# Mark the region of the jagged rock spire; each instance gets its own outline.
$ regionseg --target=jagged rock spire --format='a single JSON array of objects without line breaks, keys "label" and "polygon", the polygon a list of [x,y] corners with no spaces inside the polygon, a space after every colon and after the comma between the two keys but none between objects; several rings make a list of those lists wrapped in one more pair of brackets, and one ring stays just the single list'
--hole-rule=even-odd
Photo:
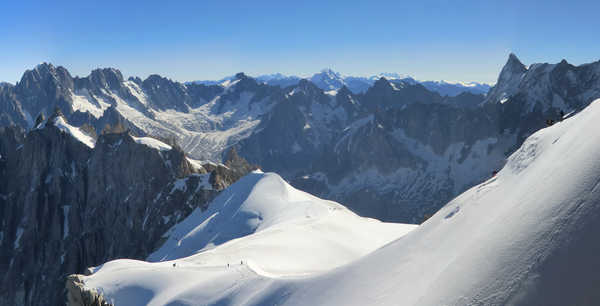
[{"label": "jagged rock spire", "polygon": [[525,65],[520,61],[514,53],[510,53],[509,56],[507,63],[506,63],[501,72],[500,77],[501,79],[504,75],[511,74],[509,75],[519,74],[525,72],[527,69]]}]

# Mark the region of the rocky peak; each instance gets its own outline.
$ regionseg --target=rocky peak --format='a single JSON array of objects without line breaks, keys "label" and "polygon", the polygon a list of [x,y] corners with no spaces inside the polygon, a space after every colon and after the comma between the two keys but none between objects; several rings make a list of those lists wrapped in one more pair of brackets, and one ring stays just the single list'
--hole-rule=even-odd
[{"label": "rocky peak", "polygon": [[340,73],[336,72],[329,68],[325,68],[320,71],[321,72],[314,75],[322,79],[326,78],[329,79],[341,79],[342,77],[342,75]]},{"label": "rocky peak", "polygon": [[74,87],[74,80],[66,69],[62,67],[56,67],[48,63],[43,63],[31,70],[27,70],[14,88],[15,99],[19,101],[23,110],[27,111],[32,116],[37,116],[41,111],[48,115],[54,107],[57,106],[70,113],[71,111],[71,92]]},{"label": "rocky peak", "polygon": [[508,60],[501,71],[497,83],[505,82],[511,79],[515,75],[520,75],[526,72],[527,70],[526,66],[520,61],[514,53],[510,53]]},{"label": "rocky peak", "polygon": [[297,88],[299,89],[307,95],[312,96],[316,95],[314,94],[322,93],[322,90],[318,87],[312,82],[306,79],[301,79],[296,87]]},{"label": "rocky peak", "polygon": [[342,75],[330,69],[323,69],[321,72],[314,75],[310,78],[310,81],[317,85],[320,88],[324,90],[334,90],[339,88],[345,84]]},{"label": "rocky peak", "polygon": [[120,71],[116,69],[112,68],[100,68],[92,71],[89,77],[91,83],[98,87],[107,89],[118,90],[121,88],[121,85],[124,80],[122,75]]},{"label": "rocky peak", "polygon": [[20,81],[17,85],[17,90],[22,94],[37,94],[42,90],[49,90],[53,87],[63,87],[67,89],[73,88],[73,79],[67,70],[63,66],[56,67],[49,63],[44,63],[37,65],[33,70],[27,70],[23,75]]},{"label": "rocky peak", "polygon": [[393,88],[390,82],[384,77],[380,77],[377,81],[375,81],[372,87],[373,90],[392,90]]},{"label": "rocky peak", "polygon": [[241,72],[238,73],[234,75],[236,76],[234,78],[238,80],[240,80],[248,78],[248,77],[245,73]]},{"label": "rocky peak", "polygon": [[[55,107],[54,112],[49,116],[48,121],[48,122],[52,124],[55,120],[56,118],[61,117],[65,120],[65,122],[67,121],[62,111],[59,107]],[[42,116],[43,118],[43,114],[39,114]]]},{"label": "rocky peak", "polygon": [[577,67],[569,63],[564,59],[563,59],[557,64],[556,64],[553,70],[554,75],[555,74],[559,73],[560,74],[565,73],[570,70],[575,70]]},{"label": "rocky peak", "polygon": [[518,58],[514,53],[510,53],[509,56],[508,60],[504,67],[508,68],[514,72],[517,72],[521,73],[527,70],[525,66]]},{"label": "rocky peak", "polygon": [[500,103],[506,99],[508,99],[518,91],[518,87],[522,80],[522,77],[528,70],[524,64],[518,59],[514,53],[510,53],[507,63],[503,67],[496,83],[494,87],[492,87],[487,96],[486,101],[493,104]]},{"label": "rocky peak", "polygon": [[23,76],[28,78],[30,77],[35,80],[39,80],[44,78],[45,76],[50,75],[56,75],[56,68],[50,63],[44,62],[35,66],[34,69],[26,71]]},{"label": "rocky peak", "polygon": [[187,112],[188,108],[187,104],[190,102],[190,98],[184,85],[161,76],[154,74],[151,75],[143,81],[141,86],[150,97],[154,107],[161,109],[174,109],[183,112]]},{"label": "rocky peak", "polygon": [[393,94],[394,90],[391,84],[388,80],[383,77],[381,77],[368,89],[364,95],[364,103],[369,109],[374,110],[379,108],[389,103],[390,100],[393,99]]},{"label": "rocky peak", "polygon": [[170,84],[170,80],[157,74],[150,74],[142,83],[144,88],[148,88],[151,89],[166,85]]},{"label": "rocky peak", "polygon": [[128,80],[129,81],[136,83],[139,86],[141,86],[142,82],[142,79],[141,78],[136,76],[137,77],[129,77]]},{"label": "rocky peak", "polygon": [[242,72],[235,74],[235,80],[239,80],[234,86],[234,91],[239,93],[240,92],[248,91],[251,92],[256,92],[259,86],[258,82],[253,78],[248,76]]}]

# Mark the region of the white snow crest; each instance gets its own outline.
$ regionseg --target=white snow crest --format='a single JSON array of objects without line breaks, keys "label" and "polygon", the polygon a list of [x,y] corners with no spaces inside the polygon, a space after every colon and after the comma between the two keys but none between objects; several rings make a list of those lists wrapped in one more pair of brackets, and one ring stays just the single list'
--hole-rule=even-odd
[{"label": "white snow crest", "polygon": [[[391,224],[357,216],[338,203],[323,200],[293,188],[277,175],[256,170],[238,181],[220,194],[203,213],[199,208],[184,220],[169,230],[166,243],[148,258],[152,263],[129,260],[117,260],[106,263],[85,279],[86,287],[102,290],[104,296],[117,302],[127,300],[129,305],[162,305],[184,300],[193,301],[202,295],[204,303],[213,304],[233,293],[229,288],[233,285],[244,293],[249,283],[262,287],[262,280],[293,279],[321,273],[348,263],[415,229],[414,225]],[[254,286],[251,291],[260,292]]]},{"label": "white snow crest", "polygon": [[79,141],[92,149],[95,145],[95,139],[85,133],[79,128],[73,126],[65,122],[64,118],[61,116],[57,116],[54,121],[54,125],[60,130],[71,135]]},{"label": "white snow crest", "polygon": [[72,102],[71,106],[74,111],[88,112],[93,116],[97,118],[101,117],[103,114],[103,112],[111,105],[101,100],[97,100],[99,103],[92,102],[92,98],[87,89],[82,89],[76,92],[71,91]]},{"label": "white snow crest", "polygon": [[168,145],[161,141],[151,137],[138,137],[132,136],[132,137],[136,143],[142,144],[159,151],[168,151],[172,149],[173,148],[169,145]]}]

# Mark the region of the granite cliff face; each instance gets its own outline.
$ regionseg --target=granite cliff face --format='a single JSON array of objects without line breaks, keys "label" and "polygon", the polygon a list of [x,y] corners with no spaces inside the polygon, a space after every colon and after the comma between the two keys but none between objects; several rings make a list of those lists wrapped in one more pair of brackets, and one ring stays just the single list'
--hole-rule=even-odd
[{"label": "granite cliff face", "polygon": [[[100,134],[90,147],[84,132],[69,125],[61,114],[55,114],[37,128],[27,132],[17,127],[0,128],[0,201],[0,289],[0,305],[62,305],[65,300],[64,283],[68,274],[83,273],[85,268],[98,265],[111,259],[124,257],[142,259],[159,246],[163,233],[197,207],[204,208],[218,192],[246,173],[248,165],[237,159],[238,170],[222,165],[210,164],[202,165],[197,161],[189,159],[179,147],[166,145],[151,138],[131,136],[128,132]],[[160,147],[152,146],[159,142]]]}]

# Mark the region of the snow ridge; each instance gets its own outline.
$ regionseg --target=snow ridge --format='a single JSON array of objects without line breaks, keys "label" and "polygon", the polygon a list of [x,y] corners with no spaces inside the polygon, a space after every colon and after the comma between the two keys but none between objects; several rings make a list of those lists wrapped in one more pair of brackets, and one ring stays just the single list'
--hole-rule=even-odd
[{"label": "snow ridge", "polygon": [[[167,240],[161,248],[147,258],[150,262],[127,260],[114,260],[94,269],[95,273],[84,278],[87,288],[97,288],[109,300],[130,305],[162,305],[172,303],[192,304],[199,296],[208,303],[231,294],[249,282],[259,279],[269,279],[278,280],[299,279],[333,269],[359,258],[414,229],[414,225],[384,223],[371,219],[359,217],[337,203],[323,200],[293,188],[276,174],[256,171],[241,179],[220,194],[204,212],[197,210],[165,234]],[[118,286],[114,279],[119,279]]]},{"label": "snow ridge", "polygon": [[[530,136],[519,150],[511,155],[506,165],[497,175],[465,192],[449,203],[418,228],[402,235],[405,228],[358,218],[338,205],[294,190],[276,175],[254,173],[234,184],[215,201],[215,209],[196,213],[169,231],[169,242],[153,256],[159,259],[178,259],[174,261],[150,263],[127,260],[110,261],[84,280],[87,287],[99,289],[112,301],[134,305],[192,304],[200,299],[208,304],[239,305],[499,305],[550,305],[583,304],[600,300],[600,294],[597,290],[600,248],[597,242],[600,190],[600,135],[596,132],[600,114],[600,100],[596,100],[580,113]],[[244,233],[221,243],[214,239],[232,225],[236,223],[235,232]],[[389,241],[368,242],[387,232]],[[355,250],[354,256],[322,259],[329,254],[350,255]],[[212,238],[191,244],[193,237],[205,237],[210,234]],[[293,215],[281,214],[278,207],[295,210]],[[330,246],[345,243],[347,248],[340,252]],[[220,213],[230,216],[219,222]],[[298,261],[302,267],[288,265]]]}]

